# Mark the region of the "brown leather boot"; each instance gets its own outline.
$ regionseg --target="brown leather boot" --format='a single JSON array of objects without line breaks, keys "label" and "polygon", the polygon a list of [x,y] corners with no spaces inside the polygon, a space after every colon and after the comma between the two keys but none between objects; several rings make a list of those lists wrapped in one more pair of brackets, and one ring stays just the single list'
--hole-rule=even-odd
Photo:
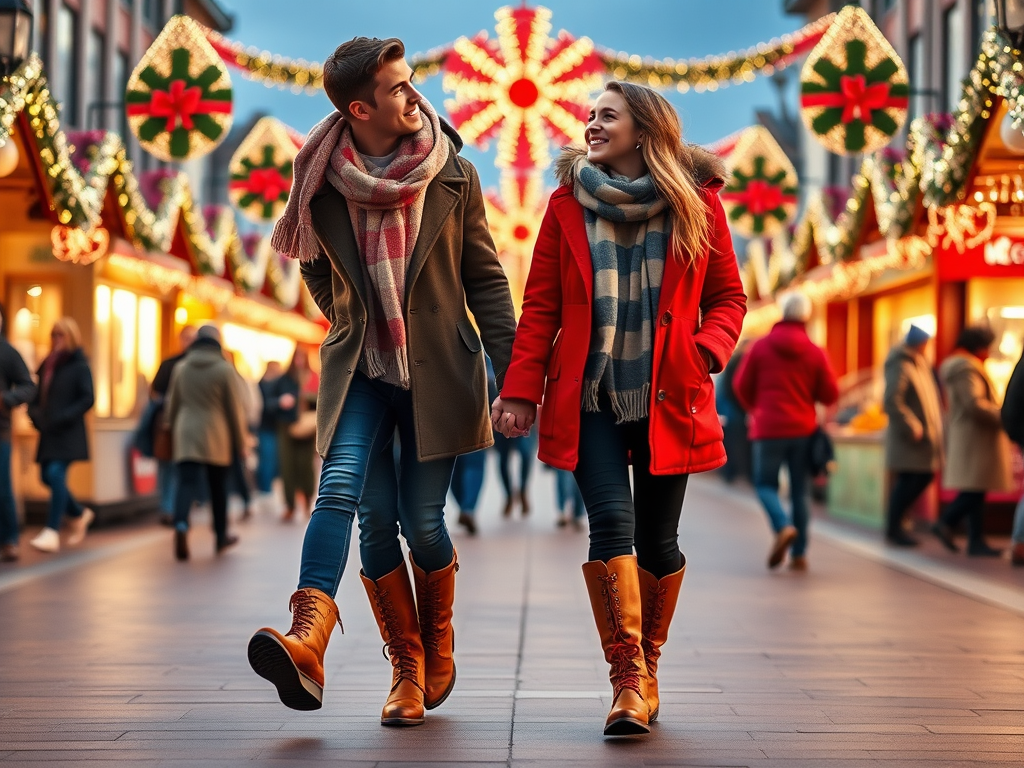
[{"label": "brown leather boot", "polygon": [[443,569],[427,573],[418,567],[409,553],[414,579],[420,631],[425,657],[425,708],[429,710],[437,707],[449,696],[455,684],[456,670],[453,658],[454,646],[454,631],[451,625],[455,584],[455,574],[459,568],[455,553],[450,564]]},{"label": "brown leather boot", "polygon": [[684,559],[682,568],[678,571],[668,575],[659,580],[646,570],[638,568],[642,608],[642,645],[647,672],[647,699],[650,710],[649,722],[654,722],[658,718],[660,704],[657,677],[658,660],[661,654],[661,647],[667,639],[669,626],[674,614],[686,567]]},{"label": "brown leather boot", "polygon": [[605,657],[610,665],[610,678],[613,690],[613,703],[603,731],[606,736],[632,735],[649,733],[649,708],[646,698],[647,672],[641,645],[642,631],[641,601],[636,557],[632,554],[613,558],[606,563],[599,561],[586,562],[582,567]]},{"label": "brown leather boot", "polygon": [[404,563],[375,582],[369,579],[360,571],[360,576],[370,601],[373,612],[393,666],[393,685],[382,711],[381,724],[389,726],[403,726],[418,725],[424,723],[424,707],[425,673],[424,652],[413,594],[407,568]]},{"label": "brown leather boot", "polygon": [[248,659],[253,670],[276,686],[282,703],[295,710],[315,710],[322,706],[324,682],[323,657],[335,624],[340,624],[338,609],[334,600],[322,591],[311,588],[297,590],[290,598],[289,607],[292,613],[292,626],[284,636],[272,628],[259,629],[251,638],[248,647]]}]

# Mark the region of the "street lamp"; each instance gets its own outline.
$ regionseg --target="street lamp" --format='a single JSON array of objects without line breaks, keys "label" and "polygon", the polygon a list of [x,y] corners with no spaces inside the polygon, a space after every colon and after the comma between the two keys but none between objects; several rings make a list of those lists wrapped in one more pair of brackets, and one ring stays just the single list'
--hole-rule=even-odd
[{"label": "street lamp", "polygon": [[996,20],[996,26],[1003,34],[1007,36],[1018,50],[1024,43],[1024,0],[995,0]]},{"label": "street lamp", "polygon": [[30,52],[32,21],[33,16],[30,0],[0,0],[0,74],[9,77],[28,56]]}]

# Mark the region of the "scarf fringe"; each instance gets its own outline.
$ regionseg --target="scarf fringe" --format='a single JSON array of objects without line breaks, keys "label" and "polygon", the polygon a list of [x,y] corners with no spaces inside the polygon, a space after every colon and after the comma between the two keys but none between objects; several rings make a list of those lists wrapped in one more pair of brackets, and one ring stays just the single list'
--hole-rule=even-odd
[{"label": "scarf fringe", "polygon": [[385,352],[379,349],[368,347],[364,347],[363,358],[365,365],[367,378],[378,379],[409,390],[410,384],[410,373],[408,361],[407,348],[397,348],[391,353]]},{"label": "scarf fringe", "polygon": [[[645,383],[641,388],[622,392],[607,392],[612,407],[612,411],[616,417],[616,424],[639,421],[648,417],[649,411],[650,385]],[[582,411],[595,413],[600,412],[598,401],[600,387],[600,382],[585,379],[582,394]]]}]

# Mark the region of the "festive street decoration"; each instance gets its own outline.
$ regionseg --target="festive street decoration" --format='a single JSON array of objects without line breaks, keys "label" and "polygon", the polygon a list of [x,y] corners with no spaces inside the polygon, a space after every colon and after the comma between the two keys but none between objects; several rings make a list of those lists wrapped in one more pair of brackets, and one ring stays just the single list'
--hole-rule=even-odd
[{"label": "festive street decoration", "polygon": [[902,61],[865,11],[857,6],[848,5],[841,11],[820,41],[810,53],[801,73],[801,112],[805,125],[824,146],[836,154],[854,154],[873,151],[887,144],[904,123],[909,102],[909,81]]},{"label": "festive street decoration", "polygon": [[483,147],[497,135],[497,167],[522,171],[544,168],[550,163],[549,140],[564,144],[581,140],[583,126],[589,110],[590,94],[602,83],[604,67],[587,38],[576,39],[563,30],[555,40],[549,37],[551,12],[545,8],[505,7],[496,12],[498,38],[493,41],[483,32],[472,39],[460,38],[444,61],[444,88],[455,96],[445,104],[453,123],[467,142]]},{"label": "festive street decoration", "polygon": [[125,96],[126,111],[130,128],[147,151],[164,161],[183,161],[204,155],[216,147],[227,134],[232,118],[232,93],[229,75],[220,57],[207,41],[203,28],[187,16],[174,16],[167,24],[145,54],[129,80]]},{"label": "festive street decoration", "polygon": [[524,175],[502,174],[499,190],[490,190],[485,193],[485,206],[488,224],[499,258],[511,287],[513,296],[517,301],[521,299],[528,274],[534,247],[550,194],[550,190],[546,189],[540,173]]},{"label": "festive street decoration", "polygon": [[720,195],[734,231],[745,237],[770,237],[783,229],[795,215],[797,206],[797,175],[791,162],[767,129],[759,125],[745,130],[727,157],[727,164],[731,179]]},{"label": "festive street decoration", "polygon": [[57,224],[51,231],[52,254],[59,260],[83,265],[89,264],[106,255],[109,245],[109,233],[104,227],[97,227],[89,231]]},{"label": "festive street decoration", "polygon": [[928,222],[927,237],[931,246],[946,249],[954,248],[961,254],[988,241],[992,236],[997,218],[995,205],[990,200],[970,205],[953,205],[940,208],[934,207],[928,208]]},{"label": "festive street decoration", "polygon": [[271,116],[260,119],[239,146],[230,160],[228,190],[231,201],[247,218],[257,223],[268,223],[277,219],[283,211],[291,188],[294,160],[300,145],[293,134],[279,121]]}]

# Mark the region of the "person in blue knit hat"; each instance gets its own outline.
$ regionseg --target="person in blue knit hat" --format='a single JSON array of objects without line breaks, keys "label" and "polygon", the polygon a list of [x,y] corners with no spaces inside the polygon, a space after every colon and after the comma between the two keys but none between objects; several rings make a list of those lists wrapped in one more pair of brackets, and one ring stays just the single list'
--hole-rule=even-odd
[{"label": "person in blue knit hat", "polygon": [[892,546],[915,547],[919,542],[904,530],[904,519],[907,511],[932,482],[942,462],[942,420],[940,398],[934,374],[925,354],[931,335],[917,325],[911,325],[902,344],[893,348],[884,364],[885,391],[884,408],[889,418],[885,447],[886,466],[894,474],[887,512],[886,539]]}]

